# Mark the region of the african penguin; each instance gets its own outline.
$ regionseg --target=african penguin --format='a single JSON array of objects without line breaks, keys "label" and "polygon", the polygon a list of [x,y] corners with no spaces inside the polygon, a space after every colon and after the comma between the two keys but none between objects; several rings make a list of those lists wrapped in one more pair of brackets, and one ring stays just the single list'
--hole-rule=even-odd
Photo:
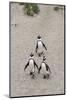
[{"label": "african penguin", "polygon": [[46,51],[47,49],[45,45],[42,41],[40,34],[37,38],[36,50],[35,50],[39,57],[42,57],[40,56],[44,53],[44,49],[43,49],[44,47]]},{"label": "african penguin", "polygon": [[33,55],[31,52],[30,57],[26,65],[25,64],[24,72],[29,65],[30,69],[30,74],[33,79],[35,76],[34,74],[35,70],[35,65],[38,71],[38,66],[35,61],[34,58],[34,53]]},{"label": "african penguin", "polygon": [[38,71],[38,73],[42,73],[43,75],[44,80],[46,77],[48,79],[50,75],[51,71],[49,66],[48,66],[45,61],[46,59],[44,55],[43,60]]}]

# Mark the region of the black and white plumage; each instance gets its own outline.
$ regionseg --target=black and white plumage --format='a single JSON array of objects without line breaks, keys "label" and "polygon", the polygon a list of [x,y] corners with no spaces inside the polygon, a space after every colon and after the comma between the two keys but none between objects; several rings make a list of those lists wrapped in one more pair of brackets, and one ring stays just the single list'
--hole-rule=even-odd
[{"label": "black and white plumage", "polygon": [[44,53],[44,47],[46,51],[47,49],[44,43],[42,42],[40,34],[37,38],[36,50],[35,50],[39,57]]},{"label": "black and white plumage", "polygon": [[43,74],[43,78],[49,78],[51,72],[50,68],[46,62],[45,63],[46,58],[43,58],[43,60],[39,68],[38,73],[42,73]]},{"label": "black and white plumage", "polygon": [[38,66],[35,61],[33,56],[35,56],[31,53],[30,57],[26,65],[25,64],[24,72],[29,65],[30,69],[30,76],[31,74],[34,79],[35,66],[36,67],[38,71]]}]

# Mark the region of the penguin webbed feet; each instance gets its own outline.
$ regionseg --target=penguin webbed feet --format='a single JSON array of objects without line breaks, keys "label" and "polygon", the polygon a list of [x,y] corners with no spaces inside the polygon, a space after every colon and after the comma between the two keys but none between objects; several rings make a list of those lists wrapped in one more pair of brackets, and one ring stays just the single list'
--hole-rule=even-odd
[{"label": "penguin webbed feet", "polygon": [[46,75],[45,76],[44,74],[43,79],[46,79]]},{"label": "penguin webbed feet", "polygon": [[35,77],[34,73],[32,72],[30,72],[30,75],[33,80]]},{"label": "penguin webbed feet", "polygon": [[43,76],[43,79],[49,79],[50,75],[48,74],[47,74]]},{"label": "penguin webbed feet", "polygon": [[48,74],[47,73],[46,78],[49,79],[50,75]]}]

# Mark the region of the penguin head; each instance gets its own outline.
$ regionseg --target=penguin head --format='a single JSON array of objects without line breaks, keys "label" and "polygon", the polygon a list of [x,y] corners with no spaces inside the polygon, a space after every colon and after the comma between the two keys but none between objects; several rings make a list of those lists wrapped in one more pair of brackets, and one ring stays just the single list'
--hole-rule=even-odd
[{"label": "penguin head", "polygon": [[31,52],[30,57],[33,57],[35,55],[32,53]]},{"label": "penguin head", "polygon": [[43,61],[47,60],[46,59],[45,55],[44,57],[43,55]]},{"label": "penguin head", "polygon": [[38,34],[37,39],[41,39],[41,36],[39,35]]}]

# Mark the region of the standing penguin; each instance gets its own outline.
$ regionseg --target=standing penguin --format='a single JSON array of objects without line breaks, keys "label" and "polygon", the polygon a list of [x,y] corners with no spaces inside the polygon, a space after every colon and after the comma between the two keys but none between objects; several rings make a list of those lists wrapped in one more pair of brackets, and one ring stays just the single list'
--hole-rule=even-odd
[{"label": "standing penguin", "polygon": [[42,57],[40,56],[44,53],[44,49],[43,49],[44,47],[46,51],[47,49],[44,43],[42,42],[40,34],[37,38],[36,50],[35,50],[39,57]]},{"label": "standing penguin", "polygon": [[34,59],[34,53],[33,55],[31,52],[30,57],[26,65],[25,64],[24,72],[29,65],[30,69],[30,74],[32,77],[33,78],[36,76],[34,74],[35,70],[35,66],[36,66],[38,70],[38,65],[36,63]]},{"label": "standing penguin", "polygon": [[51,71],[49,66],[48,66],[45,61],[46,59],[44,55],[43,60],[38,71],[39,74],[41,72],[43,75],[44,80],[46,77],[48,79],[50,75]]}]

